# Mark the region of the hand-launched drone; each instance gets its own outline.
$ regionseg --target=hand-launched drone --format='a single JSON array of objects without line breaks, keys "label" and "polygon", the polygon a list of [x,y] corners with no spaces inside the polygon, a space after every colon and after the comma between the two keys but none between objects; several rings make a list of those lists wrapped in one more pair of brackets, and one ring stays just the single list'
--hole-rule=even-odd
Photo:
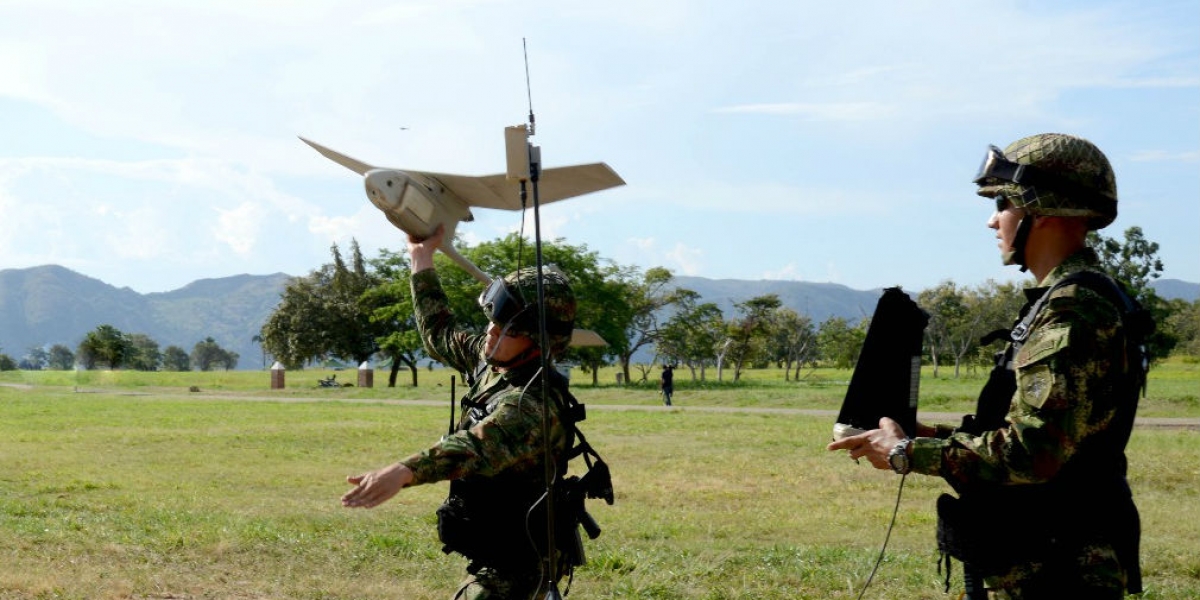
[{"label": "hand-launched drone", "polygon": [[[363,176],[367,195],[372,204],[381,210],[393,225],[418,239],[427,238],[442,224],[445,233],[441,250],[484,284],[490,283],[492,278],[460,254],[453,246],[455,228],[459,222],[473,220],[472,207],[517,210],[525,208],[519,193],[511,180],[511,174],[468,176],[376,167],[337,152],[307,139],[299,138],[331,160]],[[540,203],[547,203],[623,185],[624,181],[605,162],[540,170]]]}]

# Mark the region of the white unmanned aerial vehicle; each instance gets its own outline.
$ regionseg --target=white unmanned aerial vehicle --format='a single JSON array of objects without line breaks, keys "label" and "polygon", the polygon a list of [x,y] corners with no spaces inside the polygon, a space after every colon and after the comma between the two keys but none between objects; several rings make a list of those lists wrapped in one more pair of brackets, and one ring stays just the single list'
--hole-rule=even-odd
[{"label": "white unmanned aerial vehicle", "polygon": [[[440,250],[486,285],[493,279],[456,251],[453,245],[455,229],[459,221],[473,221],[472,207],[517,210],[524,209],[512,173],[481,176],[469,176],[375,167],[301,137],[300,139],[331,160],[363,176],[369,201],[383,212],[391,223],[403,231],[419,239],[427,238],[442,224],[445,233]],[[538,201],[542,204],[619,186],[625,183],[606,163],[589,164],[545,169],[540,172]]]},{"label": "white unmanned aerial vehicle", "polygon": [[[473,221],[472,207],[523,210],[519,186],[513,181],[528,179],[529,166],[526,127],[506,127],[508,173],[483,176],[469,176],[375,167],[304,138],[300,139],[331,160],[363,176],[368,199],[399,229],[419,239],[429,237],[441,224],[444,228],[444,238],[440,250],[486,285],[493,279],[460,254],[453,246],[455,228],[460,221]],[[537,183],[539,205],[623,185],[624,181],[604,162],[541,170]],[[577,346],[606,345],[594,331],[576,329],[571,344]]]}]

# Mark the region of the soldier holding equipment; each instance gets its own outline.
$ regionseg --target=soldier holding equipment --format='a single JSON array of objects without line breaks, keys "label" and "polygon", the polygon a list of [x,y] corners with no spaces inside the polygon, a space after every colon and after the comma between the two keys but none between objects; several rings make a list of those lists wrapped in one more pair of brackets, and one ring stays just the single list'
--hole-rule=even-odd
[{"label": "soldier holding equipment", "polygon": [[975,410],[958,428],[918,426],[918,437],[910,440],[893,420],[881,419],[878,429],[832,442],[828,450],[848,450],[852,458],[867,458],[876,468],[943,477],[959,494],[938,499],[938,541],[943,554],[963,560],[968,599],[1114,598],[1141,591],[1138,557],[1139,519],[1126,478],[1126,446],[1145,379],[1146,360],[1143,341],[1153,327],[1145,312],[1102,270],[1095,252],[1086,245],[1087,233],[1108,226],[1118,214],[1115,175],[1105,155],[1088,140],[1063,134],[1040,134],[1018,140],[1002,151],[991,146],[976,178],[979,195],[996,201],[988,226],[996,231],[1004,264],[1027,268],[1038,280],[1019,316]]}]

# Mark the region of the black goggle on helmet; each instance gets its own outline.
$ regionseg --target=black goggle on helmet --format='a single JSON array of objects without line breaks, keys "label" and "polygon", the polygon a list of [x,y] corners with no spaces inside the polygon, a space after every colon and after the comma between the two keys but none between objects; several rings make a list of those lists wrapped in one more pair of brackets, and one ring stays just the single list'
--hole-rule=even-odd
[{"label": "black goggle on helmet", "polygon": [[483,310],[489,321],[501,327],[511,325],[515,328],[527,329],[514,321],[521,317],[525,317],[527,321],[530,313],[526,313],[527,305],[519,295],[514,294],[515,290],[502,278],[494,278],[478,297],[478,304]]},{"label": "black goggle on helmet", "polygon": [[1104,154],[1093,144],[1085,139],[1064,134],[1039,134],[1018,140],[1003,151],[993,145],[989,147],[973,182],[980,186],[979,195],[997,199],[997,207],[1002,207],[1008,201],[1034,215],[1087,217],[1090,229],[1100,229],[1111,223],[1117,215],[1116,183],[1112,168]]},{"label": "black goggle on helmet", "polygon": [[[505,277],[494,279],[479,296],[478,303],[490,322],[512,333],[538,340],[538,312],[536,304],[537,290],[536,268],[524,268]],[[575,297],[565,276],[560,271],[543,269],[543,293],[546,306],[546,324],[551,356],[561,355],[569,345],[574,325],[576,306]]]}]

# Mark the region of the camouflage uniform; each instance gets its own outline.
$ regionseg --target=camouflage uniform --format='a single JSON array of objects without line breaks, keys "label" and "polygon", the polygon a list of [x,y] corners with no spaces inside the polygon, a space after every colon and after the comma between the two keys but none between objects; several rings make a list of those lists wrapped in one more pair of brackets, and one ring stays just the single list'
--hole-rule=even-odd
[{"label": "camouflage uniform", "polygon": [[[447,480],[503,480],[505,490],[536,499],[545,488],[543,416],[539,377],[535,377],[540,361],[535,360],[516,368],[501,372],[487,367],[477,375],[465,398],[478,408],[464,411],[458,430],[431,447],[401,461],[414,472],[411,485]],[[430,269],[413,274],[411,282],[418,327],[430,355],[464,373],[474,373],[483,362],[486,336],[455,330],[455,322],[435,272]],[[543,579],[537,561],[499,567],[472,562],[467,568],[470,574],[457,598],[528,598]],[[511,538],[490,540],[496,547],[511,549],[510,555],[531,556],[531,545],[522,523],[515,523]],[[568,437],[560,422],[556,402],[550,412],[550,438],[558,461],[563,462]],[[554,386],[550,386],[549,397],[562,400]]]},{"label": "camouflage uniform", "polygon": [[[1082,492],[1098,479],[1119,477],[1123,482],[1127,467],[1124,449],[1132,422],[1130,402],[1136,407],[1136,389],[1131,395],[1128,384],[1131,370],[1140,366],[1126,364],[1125,332],[1119,309],[1092,289],[1070,283],[1055,290],[1031,325],[1031,333],[1014,358],[1017,388],[1009,406],[1004,427],[977,435],[942,429],[943,437],[914,439],[911,470],[928,475],[940,475],[959,490],[991,485],[1010,489],[1061,480],[1069,470],[1072,504],[1067,506],[1029,505],[1006,506],[1003,514],[978,517],[995,519],[994,537],[1021,536],[1021,524],[1034,514],[1052,523],[1078,516],[1089,534],[1066,549],[1067,555],[1016,565],[1006,573],[989,575],[984,580],[998,598],[1044,597],[1038,588],[1045,582],[1074,581],[1102,597],[1123,598],[1128,573],[1109,536],[1094,530],[1113,516],[1095,508],[1098,499]],[[1085,249],[1069,257],[1026,293],[1029,299],[1022,316],[1045,291],[1068,274],[1081,270],[1100,271],[1098,260],[1092,249]]]}]

